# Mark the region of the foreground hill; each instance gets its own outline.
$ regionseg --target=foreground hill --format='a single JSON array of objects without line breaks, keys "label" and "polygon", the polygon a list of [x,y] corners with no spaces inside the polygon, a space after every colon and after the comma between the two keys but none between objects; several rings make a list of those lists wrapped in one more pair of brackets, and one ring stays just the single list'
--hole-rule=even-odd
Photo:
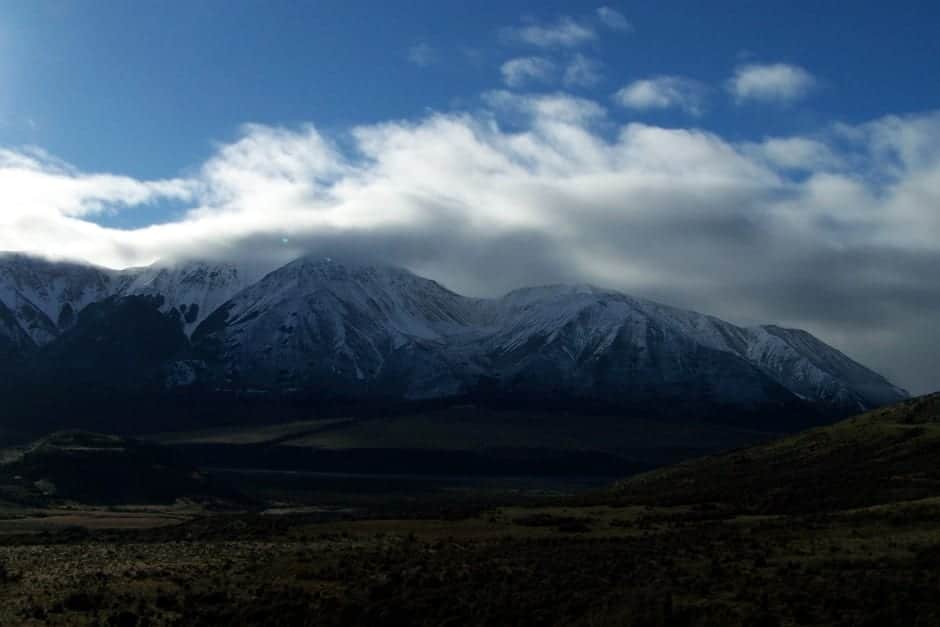
[{"label": "foreground hill", "polygon": [[864,507],[940,496],[940,394],[934,394],[869,412],[847,420],[766,444],[688,462],[631,478],[617,485],[614,491],[618,498],[629,502],[663,505],[722,503],[737,509],[757,513],[806,513]]}]

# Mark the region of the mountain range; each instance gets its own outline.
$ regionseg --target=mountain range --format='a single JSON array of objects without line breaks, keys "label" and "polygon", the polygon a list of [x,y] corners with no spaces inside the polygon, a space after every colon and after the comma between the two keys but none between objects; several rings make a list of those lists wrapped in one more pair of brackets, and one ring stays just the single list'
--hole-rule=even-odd
[{"label": "mountain range", "polygon": [[456,399],[559,408],[586,404],[631,413],[725,415],[799,407],[830,415],[845,415],[908,398],[907,392],[806,332],[769,325],[741,327],[710,316],[587,285],[560,285],[525,288],[491,299],[464,297],[402,268],[304,256],[257,279],[231,264],[201,261],[159,263],[149,267],[114,270],[79,263],[51,261],[17,253],[0,254],[0,350],[3,394],[19,399],[21,407],[36,406],[37,397],[65,397],[55,411],[68,413],[84,395],[137,399],[158,397],[284,399],[308,403],[408,403]]}]

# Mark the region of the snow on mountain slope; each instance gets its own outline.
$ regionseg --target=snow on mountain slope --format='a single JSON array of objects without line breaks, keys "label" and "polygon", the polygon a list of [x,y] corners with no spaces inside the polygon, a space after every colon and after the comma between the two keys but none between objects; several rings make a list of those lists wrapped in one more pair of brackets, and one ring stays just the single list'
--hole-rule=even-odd
[{"label": "snow on mountain slope", "polygon": [[204,345],[216,344],[220,359],[234,372],[257,383],[299,385],[365,386],[380,390],[400,385],[408,397],[451,394],[458,389],[444,355],[445,339],[468,330],[483,317],[480,301],[456,295],[434,282],[398,268],[371,266],[347,266],[325,258],[302,258],[276,270],[226,303],[197,330],[193,340]]},{"label": "snow on mountain slope", "polygon": [[339,390],[349,385],[360,390],[370,386],[392,394],[399,385],[408,397],[442,396],[468,390],[483,377],[534,390],[541,386],[580,395],[616,398],[656,398],[685,395],[732,403],[756,403],[797,397],[839,406],[871,406],[903,398],[907,393],[811,336],[768,327],[742,328],[712,317],[590,286],[548,286],[516,290],[499,299],[471,299],[460,296],[433,282],[396,268],[348,265],[329,260],[307,258],[286,265],[237,295],[197,331],[199,344],[214,346],[214,357],[241,381],[266,386],[309,386],[313,382]]},{"label": "snow on mountain slope", "polygon": [[14,314],[21,329],[39,346],[50,342],[73,323],[78,312],[89,304],[99,301],[111,295],[116,287],[112,271],[85,264],[52,261],[15,253],[0,254],[0,301]]},{"label": "snow on mountain slope", "polygon": [[508,312],[507,323],[490,339],[491,350],[508,353],[518,346],[557,345],[553,358],[557,364],[566,362],[583,374],[586,360],[597,360],[620,342],[620,361],[634,363],[630,377],[642,377],[640,369],[659,368],[664,377],[679,375],[690,366],[690,348],[679,349],[679,344],[689,344],[740,357],[797,396],[838,406],[865,409],[902,400],[908,393],[804,331],[784,329],[776,326],[739,327],[708,315],[684,310],[590,286],[553,286],[518,290],[501,299]]},{"label": "snow on mountain slope", "polygon": [[203,319],[251,282],[232,264],[195,261],[176,264],[157,264],[147,267],[117,271],[75,262],[56,262],[21,254],[0,254],[0,302],[12,312],[20,328],[39,346],[48,344],[72,325],[81,311],[89,305],[113,296],[158,296],[162,301],[161,312],[177,314],[187,336]]},{"label": "snow on mountain slope", "polygon": [[[541,389],[615,401],[637,399],[696,399],[749,404],[799,398],[841,408],[867,408],[905,398],[906,392],[807,333],[773,326],[739,327],[708,315],[687,311],[591,286],[549,286],[520,289],[496,299],[469,299],[401,268],[343,263],[309,256],[287,264],[255,282],[234,265],[198,261],[113,271],[85,264],[54,262],[17,254],[0,254],[0,350],[10,354],[49,344],[66,334],[84,307],[113,296],[153,296],[162,313],[176,319],[212,378],[232,384],[357,396],[413,398],[443,397],[468,392],[485,380],[537,395]],[[140,311],[131,307],[114,311]]]},{"label": "snow on mountain slope", "polygon": [[504,351],[528,341],[532,336],[545,336],[550,343],[567,327],[575,327],[578,331],[575,338],[577,355],[589,347],[597,354],[610,346],[625,325],[630,325],[638,331],[632,334],[637,347],[642,350],[647,346],[648,334],[640,331],[647,328],[653,320],[660,331],[691,338],[698,344],[718,350],[733,352],[740,344],[741,330],[714,317],[670,307],[610,290],[587,285],[557,285],[515,290],[497,301],[498,307],[502,312],[500,328],[493,338],[494,348]]},{"label": "snow on mountain slope", "polygon": [[158,263],[148,267],[131,269],[121,272],[122,285],[118,291],[122,295],[159,296],[163,301],[160,307],[161,312],[178,314],[185,333],[190,336],[198,325],[221,305],[251,283],[240,270],[232,264],[201,261],[192,261],[176,264],[166,264]]},{"label": "snow on mountain slope", "polygon": [[746,352],[746,357],[785,384],[789,389],[803,398],[816,399],[836,405],[849,406],[855,405],[862,411],[881,405],[893,403],[908,397],[907,391],[889,383],[885,378],[859,364],[832,347],[827,345],[805,331],[768,325],[746,329],[750,340]]},{"label": "snow on mountain slope", "polygon": [[735,404],[783,401],[792,396],[763,371],[738,355],[731,347],[738,344],[736,328],[717,319],[590,286],[559,286],[519,289],[497,301],[503,312],[499,326],[481,342],[492,371],[503,380],[535,392],[542,381],[550,381],[579,396],[603,398],[613,403],[620,399],[650,401],[667,397]]}]

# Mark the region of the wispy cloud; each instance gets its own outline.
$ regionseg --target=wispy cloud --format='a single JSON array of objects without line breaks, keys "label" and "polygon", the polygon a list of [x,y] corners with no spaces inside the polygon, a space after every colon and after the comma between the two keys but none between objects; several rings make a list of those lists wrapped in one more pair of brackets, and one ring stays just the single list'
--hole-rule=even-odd
[{"label": "wispy cloud", "polygon": [[577,20],[569,16],[561,16],[555,22],[545,23],[533,22],[517,28],[504,29],[504,34],[507,38],[542,48],[573,48],[596,39],[597,35],[594,29],[588,24]]},{"label": "wispy cloud", "polygon": [[640,110],[678,108],[694,115],[701,115],[704,109],[704,105],[707,89],[702,83],[688,78],[676,76],[659,76],[654,78],[638,80],[618,90],[614,95],[615,101],[623,107]]},{"label": "wispy cloud", "polygon": [[198,188],[195,182],[184,179],[143,181],[129,177],[105,173],[83,173],[37,148],[14,150],[0,148],[0,197],[3,209],[0,213],[0,225],[20,224],[34,219],[67,217],[81,218],[104,212],[155,202],[162,199],[192,200]]},{"label": "wispy cloud", "polygon": [[802,67],[781,63],[773,64],[748,64],[739,66],[728,83],[729,90],[738,102],[752,101],[788,104],[804,98],[816,87],[817,81],[814,76]]},{"label": "wispy cloud", "polygon": [[563,77],[563,83],[567,86],[591,87],[601,81],[602,77],[602,67],[601,63],[578,52],[566,66]]},{"label": "wispy cloud", "polygon": [[597,9],[597,14],[602,23],[608,27],[614,30],[626,32],[634,31],[634,27],[622,13],[608,6],[603,6]]},{"label": "wispy cloud", "polygon": [[555,65],[545,57],[528,57],[514,58],[503,63],[500,69],[504,83],[512,87],[518,87],[531,82],[546,82],[552,79],[555,73]]},{"label": "wispy cloud", "polygon": [[408,60],[415,65],[422,67],[427,67],[433,64],[438,60],[438,56],[436,50],[427,43],[421,42],[410,47],[408,51]]}]

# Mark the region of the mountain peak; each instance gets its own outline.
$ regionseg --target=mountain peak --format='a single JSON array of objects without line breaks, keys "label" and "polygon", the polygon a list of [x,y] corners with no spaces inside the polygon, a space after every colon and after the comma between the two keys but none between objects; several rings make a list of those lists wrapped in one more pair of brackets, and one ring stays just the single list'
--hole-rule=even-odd
[{"label": "mountain peak", "polygon": [[89,264],[50,260],[46,258],[18,252],[0,253],[0,301],[19,321],[21,329],[38,345],[48,343],[73,322],[77,313],[87,305],[110,296],[114,290],[112,271]]},{"label": "mountain peak", "polygon": [[126,270],[121,273],[126,283],[119,290],[122,295],[156,296],[162,298],[161,311],[179,316],[186,334],[190,335],[200,323],[221,305],[250,284],[251,280],[247,277],[232,263],[208,260],[192,259],[156,263],[148,267]]},{"label": "mountain peak", "polygon": [[520,305],[543,301],[552,301],[576,299],[595,299],[601,297],[613,297],[636,300],[625,294],[586,283],[562,284],[564,283],[518,288],[504,295],[501,300],[514,305]]},{"label": "mountain peak", "polygon": [[353,277],[360,278],[382,276],[396,276],[422,279],[404,267],[388,264],[377,263],[366,260],[340,258],[331,256],[315,255],[311,254],[296,259],[274,272],[285,271],[295,273],[299,272],[329,280],[343,280]]}]

